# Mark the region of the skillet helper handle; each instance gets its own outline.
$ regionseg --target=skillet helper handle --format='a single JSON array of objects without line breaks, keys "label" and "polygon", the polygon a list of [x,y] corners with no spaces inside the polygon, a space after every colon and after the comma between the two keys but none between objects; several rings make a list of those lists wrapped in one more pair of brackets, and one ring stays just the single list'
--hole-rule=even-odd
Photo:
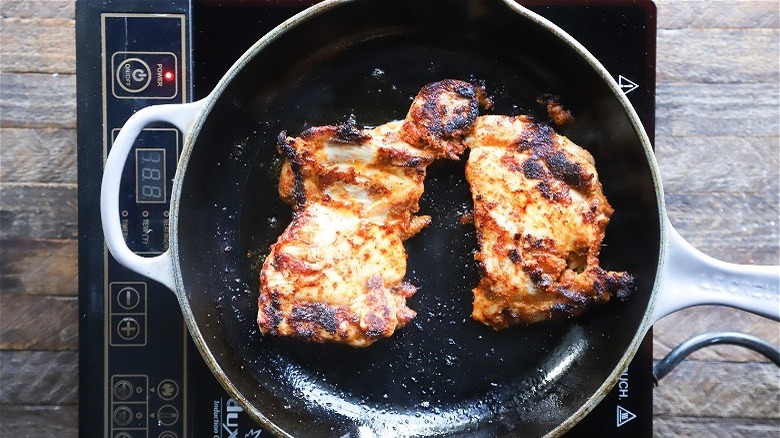
[{"label": "skillet helper handle", "polygon": [[125,241],[121,227],[119,208],[119,194],[121,177],[128,156],[136,139],[144,127],[154,122],[165,122],[173,125],[186,135],[190,123],[203,105],[201,101],[183,104],[174,104],[150,106],[142,109],[129,118],[120,131],[112,146],[106,161],[101,186],[100,206],[102,226],[107,247],[114,258],[122,265],[138,273],[161,283],[175,292],[175,282],[170,249],[155,257],[141,257],[130,250]]},{"label": "skillet helper handle", "polygon": [[735,345],[750,349],[764,356],[777,366],[780,367],[780,350],[768,342],[764,340],[748,334],[736,332],[708,332],[689,339],[676,347],[671,351],[660,361],[653,368],[653,378],[655,386],[658,386],[659,380],[668,374],[689,355],[702,348],[714,345]]},{"label": "skillet helper handle", "polygon": [[780,322],[780,266],[742,265],[720,261],[704,254],[685,241],[666,219],[667,246],[665,250],[665,260],[659,290],[652,317],[654,323],[666,315],[685,308],[701,305],[721,305],[736,308],[775,320]]}]

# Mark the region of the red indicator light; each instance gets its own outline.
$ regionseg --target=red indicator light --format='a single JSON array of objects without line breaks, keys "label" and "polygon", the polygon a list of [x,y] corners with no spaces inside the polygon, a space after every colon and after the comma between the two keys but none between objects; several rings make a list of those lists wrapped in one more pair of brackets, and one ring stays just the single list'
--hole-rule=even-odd
[{"label": "red indicator light", "polygon": [[165,71],[163,75],[164,79],[169,82],[173,80],[175,76],[173,72],[171,71]]}]

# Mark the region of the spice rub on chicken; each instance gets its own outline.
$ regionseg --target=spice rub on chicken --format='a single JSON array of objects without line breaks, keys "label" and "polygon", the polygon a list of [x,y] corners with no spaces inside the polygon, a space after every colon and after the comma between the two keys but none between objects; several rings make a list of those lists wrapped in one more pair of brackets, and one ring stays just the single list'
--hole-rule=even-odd
[{"label": "spice rub on chicken", "polygon": [[562,316],[574,316],[583,312],[590,304],[608,301],[612,297],[625,298],[634,287],[634,278],[628,273],[606,271],[599,266],[599,250],[613,209],[603,194],[592,155],[543,123],[539,124],[524,116],[486,115],[478,118],[465,142],[470,151],[465,171],[474,203],[474,225],[478,234],[479,249],[475,256],[481,275],[480,282],[474,289],[473,318],[497,330],[516,324],[528,324]]},{"label": "spice rub on chicken", "polygon": [[363,347],[392,334],[416,315],[405,303],[416,291],[416,287],[405,280],[406,256],[403,242],[428,225],[430,217],[417,214],[427,166],[438,158],[456,159],[463,151],[463,137],[470,131],[484,97],[483,88],[465,82],[446,80],[425,86],[415,98],[405,119],[387,123],[372,129],[358,129],[353,118],[340,125],[310,128],[295,138],[280,133],[278,148],[285,158],[279,181],[279,196],[294,208],[293,220],[273,245],[261,268],[257,323],[262,333],[298,337],[315,342],[333,342]]}]

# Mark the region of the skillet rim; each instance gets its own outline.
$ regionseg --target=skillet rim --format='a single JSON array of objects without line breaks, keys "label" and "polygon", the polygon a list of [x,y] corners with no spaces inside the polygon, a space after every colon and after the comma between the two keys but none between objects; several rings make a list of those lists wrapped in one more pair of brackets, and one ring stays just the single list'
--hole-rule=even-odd
[{"label": "skillet rim", "polygon": [[[221,78],[213,90],[201,100],[203,104],[185,132],[183,146],[174,181],[170,209],[170,249],[176,295],[191,336],[200,354],[223,388],[246,409],[249,414],[275,435],[289,437],[293,436],[278,426],[265,415],[235,386],[219,364],[202,332],[190,306],[190,299],[184,285],[179,253],[178,231],[179,211],[183,183],[191,154],[202,127],[212,109],[230,83],[253,58],[271,42],[291,28],[305,23],[309,18],[317,16],[339,6],[364,0],[325,0],[302,11],[282,23],[263,36],[242,54]],[[653,182],[658,216],[659,250],[654,282],[643,317],[632,340],[602,385],[573,413],[545,436],[560,436],[584,418],[606,395],[615,384],[636,353],[646,333],[650,328],[668,243],[666,211],[660,174],[649,138],[637,113],[619,86],[606,69],[584,46],[554,23],[511,0],[494,0],[502,2],[522,18],[530,20],[550,32],[582,57],[608,87],[629,119],[643,149],[645,160]]]}]

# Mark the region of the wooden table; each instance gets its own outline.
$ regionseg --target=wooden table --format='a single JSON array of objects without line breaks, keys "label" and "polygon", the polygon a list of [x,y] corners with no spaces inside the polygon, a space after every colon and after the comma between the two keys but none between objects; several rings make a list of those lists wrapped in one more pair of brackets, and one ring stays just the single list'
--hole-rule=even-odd
[{"label": "wooden table", "polygon": [[[0,4],[1,69],[0,80],[0,220],[2,258],[0,270],[0,436],[76,436],[78,411],[77,211],[74,5],[72,0],[3,0]],[[670,219],[681,234],[702,251],[733,263],[780,264],[780,97],[780,6],[777,1],[666,1],[658,1],[657,151]],[[780,373],[761,356],[738,347],[716,347],[698,352],[684,362],[654,390],[654,420],[656,436],[778,436],[780,432]],[[779,325],[739,311],[704,307],[680,312],[659,322],[655,327],[654,354],[657,361],[682,340],[708,330],[723,329],[751,333],[780,346]]]}]

